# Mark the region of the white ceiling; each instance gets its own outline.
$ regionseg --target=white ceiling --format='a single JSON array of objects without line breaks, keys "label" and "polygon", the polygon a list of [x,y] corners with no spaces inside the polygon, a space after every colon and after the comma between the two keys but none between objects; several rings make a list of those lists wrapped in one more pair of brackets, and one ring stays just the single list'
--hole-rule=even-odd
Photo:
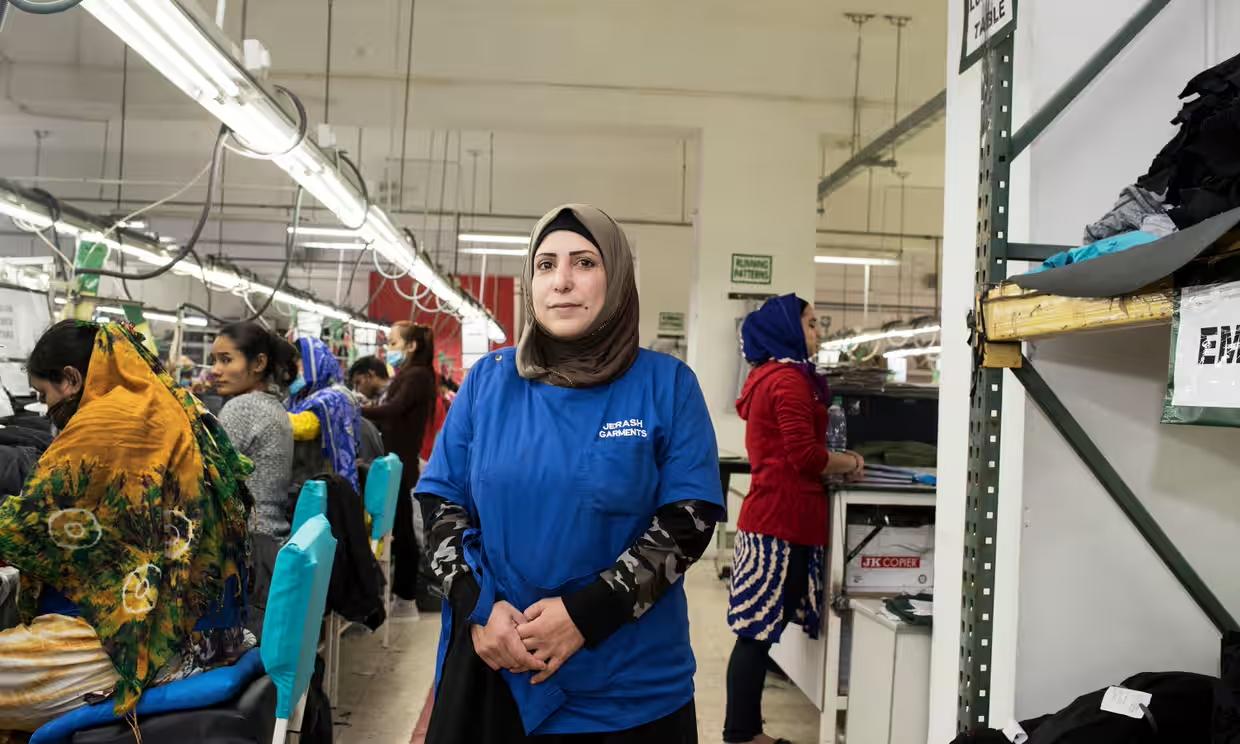
[{"label": "white ceiling", "polygon": [[[812,121],[821,134],[827,171],[847,159],[851,130],[857,32],[843,13],[860,9],[877,16],[865,25],[860,90],[863,142],[892,125],[897,31],[884,15],[913,16],[903,35],[900,96],[904,114],[943,89],[946,54],[945,3],[922,0],[677,0],[609,0],[417,0],[409,129],[406,139],[406,209],[494,207],[497,212],[529,214],[570,196],[610,204],[628,218],[679,223],[692,211],[698,171],[692,144],[701,123],[687,113],[708,104],[782,107]],[[88,181],[118,175],[123,52],[120,42],[83,10],[52,16],[12,13],[0,38],[0,177],[33,175],[35,130],[48,132],[39,153],[40,175],[66,179],[43,185],[70,198],[111,198],[115,190]],[[399,174],[410,0],[338,0],[334,3],[330,117],[343,147],[355,153],[361,141],[363,170],[373,185]],[[202,111],[136,56],[129,57],[124,176],[126,198],[155,198],[202,166],[215,126]],[[323,120],[328,0],[227,0],[226,36],[239,43],[244,12],[247,37],[261,39],[274,59],[271,79],[297,91],[315,122]],[[821,227],[892,232],[899,224],[899,178],[888,170],[857,178],[828,202]],[[905,226],[910,233],[940,232],[943,132],[935,126],[901,150],[899,171],[909,174]],[[229,202],[288,203],[288,180],[268,164],[229,159],[225,182]],[[215,12],[215,0],[198,0],[208,15]],[[230,209],[238,220],[258,214]],[[445,130],[454,130],[445,154]],[[167,211],[185,215],[189,205]]]}]

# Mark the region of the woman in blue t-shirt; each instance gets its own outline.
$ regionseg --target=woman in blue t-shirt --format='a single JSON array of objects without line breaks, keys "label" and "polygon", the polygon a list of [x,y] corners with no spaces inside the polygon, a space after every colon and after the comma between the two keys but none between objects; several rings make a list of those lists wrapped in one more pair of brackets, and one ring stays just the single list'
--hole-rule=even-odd
[{"label": "woman in blue t-shirt", "polygon": [[435,699],[427,739],[429,744],[537,741],[686,744],[697,741],[687,605],[681,575],[704,551],[723,508],[714,432],[694,373],[674,358],[638,348],[638,303],[632,255],[622,229],[602,211],[583,205],[566,205],[550,211],[533,230],[522,285],[529,322],[516,349],[498,351],[476,362],[455,400],[417,492],[431,509],[432,567],[450,600],[444,607]]}]

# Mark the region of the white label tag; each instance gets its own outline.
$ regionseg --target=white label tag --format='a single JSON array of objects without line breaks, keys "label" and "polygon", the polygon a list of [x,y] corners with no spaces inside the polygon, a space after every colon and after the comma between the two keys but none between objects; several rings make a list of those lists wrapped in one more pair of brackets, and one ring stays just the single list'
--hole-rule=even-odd
[{"label": "white label tag", "polygon": [[1019,722],[1012,720],[1001,731],[1011,744],[1026,744],[1029,737]]},{"label": "white label tag", "polygon": [[1141,706],[1148,707],[1152,699],[1151,693],[1126,689],[1121,687],[1114,686],[1109,688],[1104,695],[1101,705],[1101,710],[1138,719],[1145,718]]}]

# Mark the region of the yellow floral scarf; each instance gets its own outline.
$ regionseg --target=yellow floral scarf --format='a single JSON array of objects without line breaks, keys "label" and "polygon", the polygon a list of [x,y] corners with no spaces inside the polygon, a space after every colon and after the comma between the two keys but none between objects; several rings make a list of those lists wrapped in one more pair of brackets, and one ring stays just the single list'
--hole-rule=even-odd
[{"label": "yellow floral scarf", "polygon": [[22,493],[0,503],[0,557],[23,572],[22,613],[25,623],[32,618],[42,583],[56,588],[79,607],[83,618],[94,627],[120,678],[115,694],[115,710],[119,716],[131,711],[158,671],[182,649],[195,623],[222,600],[227,579],[238,577],[231,585],[241,592],[240,570],[248,559],[247,513],[250,501],[242,483],[251,466],[237,454],[219,424],[190,393],[178,387],[131,327],[110,323],[99,328],[78,411],[38,462]]}]

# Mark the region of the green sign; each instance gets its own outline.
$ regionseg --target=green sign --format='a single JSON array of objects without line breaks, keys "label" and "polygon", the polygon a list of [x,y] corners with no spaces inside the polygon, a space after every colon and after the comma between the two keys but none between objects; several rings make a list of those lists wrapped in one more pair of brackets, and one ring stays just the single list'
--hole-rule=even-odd
[{"label": "green sign", "polygon": [[[102,268],[109,254],[109,249],[106,243],[99,243],[80,241],[76,252],[74,264],[76,268],[84,268],[97,269]],[[97,274],[82,274],[77,277],[77,290],[84,295],[97,295],[101,277]]]},{"label": "green sign", "polygon": [[684,335],[686,326],[685,313],[679,312],[660,312],[658,315],[658,333],[661,335]]},{"label": "green sign", "polygon": [[768,255],[732,254],[731,275],[731,282],[735,284],[747,284],[770,285],[773,280],[773,257]]}]

